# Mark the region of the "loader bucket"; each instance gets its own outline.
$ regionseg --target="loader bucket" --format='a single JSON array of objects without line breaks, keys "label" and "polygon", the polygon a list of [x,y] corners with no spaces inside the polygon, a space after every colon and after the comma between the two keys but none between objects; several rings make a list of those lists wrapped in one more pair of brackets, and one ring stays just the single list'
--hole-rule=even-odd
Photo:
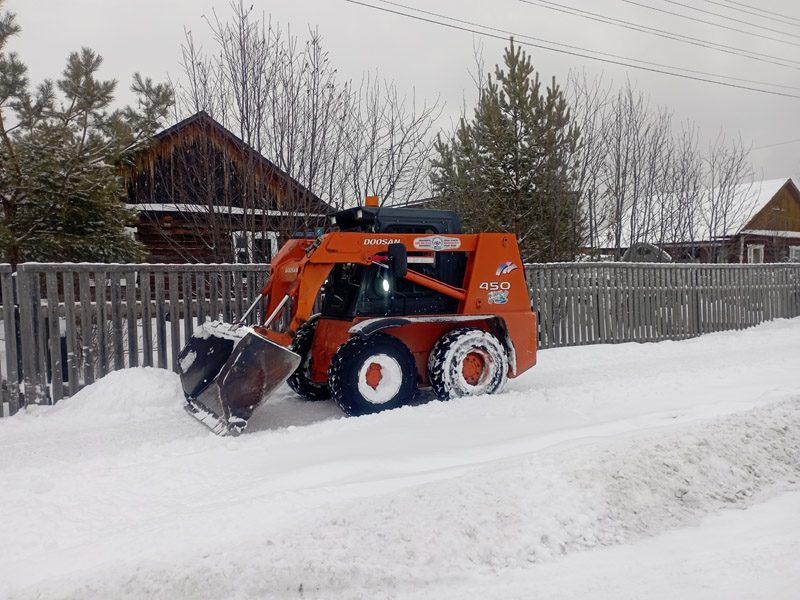
[{"label": "loader bucket", "polygon": [[222,435],[237,435],[242,432],[255,409],[279,386],[293,373],[299,364],[300,358],[297,354],[270,340],[248,327],[214,322],[209,322],[197,329],[179,356],[180,376],[187,403],[185,409],[216,433]]}]

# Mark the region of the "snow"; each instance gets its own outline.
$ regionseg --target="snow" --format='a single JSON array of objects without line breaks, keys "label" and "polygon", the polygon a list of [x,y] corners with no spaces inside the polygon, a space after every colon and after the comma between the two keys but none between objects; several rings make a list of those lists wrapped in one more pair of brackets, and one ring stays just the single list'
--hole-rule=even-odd
[{"label": "snow", "polygon": [[359,418],[344,418],[332,402],[301,403],[285,386],[255,414],[245,434],[237,438],[217,438],[183,411],[179,378],[164,370],[142,367],[113,373],[53,407],[31,407],[0,422],[0,541],[0,598],[432,598],[443,599],[488,598],[796,598],[800,574],[800,426],[800,319],[774,321],[746,331],[714,334],[685,341],[562,348],[540,351],[538,366],[507,384],[505,393],[438,402],[423,394],[417,405]]}]

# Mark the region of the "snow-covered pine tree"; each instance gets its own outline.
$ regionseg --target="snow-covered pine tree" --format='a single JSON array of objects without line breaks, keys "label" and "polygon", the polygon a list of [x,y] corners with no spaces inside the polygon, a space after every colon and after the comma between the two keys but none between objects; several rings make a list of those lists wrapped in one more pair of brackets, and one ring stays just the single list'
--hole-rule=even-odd
[{"label": "snow-covered pine tree", "polygon": [[528,55],[515,46],[512,39],[504,54],[505,71],[497,65],[494,76],[487,76],[471,121],[463,117],[450,139],[439,137],[436,144],[438,155],[432,162],[431,184],[442,205],[459,211],[467,231],[504,231],[517,233],[524,260],[532,262],[546,262],[572,259],[581,241],[581,224],[578,201],[573,191],[573,162],[579,138],[578,128],[571,123],[571,115],[563,94],[554,81],[544,92]]},{"label": "snow-covered pine tree", "polygon": [[14,264],[27,261],[133,261],[143,258],[143,248],[128,235],[125,228],[134,218],[124,205],[125,192],[120,170],[127,149],[139,139],[145,139],[154,133],[172,105],[172,94],[168,86],[135,75],[132,89],[139,99],[137,108],[111,110],[116,81],[96,78],[103,58],[88,48],[71,53],[61,77],[54,83],[48,79],[31,92],[26,66],[15,53],[5,50],[10,38],[21,32],[11,12],[3,11],[0,20],[0,260]]}]

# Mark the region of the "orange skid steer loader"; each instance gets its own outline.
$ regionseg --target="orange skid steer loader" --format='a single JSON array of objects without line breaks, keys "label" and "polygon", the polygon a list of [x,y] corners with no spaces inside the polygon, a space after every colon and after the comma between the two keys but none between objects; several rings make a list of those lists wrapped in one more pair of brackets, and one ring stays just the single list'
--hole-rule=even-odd
[{"label": "orange skid steer loader", "polygon": [[536,363],[536,316],[532,311],[517,243],[514,235],[502,233],[462,234],[457,214],[450,211],[366,206],[345,210],[331,216],[331,225],[340,229],[313,240],[293,239],[284,245],[271,262],[269,279],[260,297],[266,301],[265,321],[259,326],[208,322],[198,328],[178,358],[187,411],[219,434],[240,434],[255,409],[284,381],[305,400],[333,400],[346,414],[355,416],[396,408],[410,401],[419,387],[430,387],[440,400],[501,391],[508,378],[518,376]]}]

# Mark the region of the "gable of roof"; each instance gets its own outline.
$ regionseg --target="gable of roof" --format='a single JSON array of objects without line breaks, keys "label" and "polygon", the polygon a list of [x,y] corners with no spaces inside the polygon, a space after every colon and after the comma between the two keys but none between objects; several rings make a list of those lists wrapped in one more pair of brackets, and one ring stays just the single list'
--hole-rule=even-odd
[{"label": "gable of roof", "polygon": [[800,234],[800,192],[792,180],[788,179],[767,201],[761,208],[757,210],[740,230],[741,233],[757,233],[763,235],[771,235],[764,232],[774,232],[774,236],[779,237],[783,234]]},{"label": "gable of roof", "polygon": [[159,159],[166,159],[173,155],[179,145],[193,143],[201,140],[210,142],[233,161],[245,168],[255,168],[255,176],[271,187],[283,186],[293,195],[307,199],[318,208],[318,212],[328,214],[333,212],[333,208],[288,174],[214,119],[204,111],[200,111],[154,135],[147,145],[135,153],[134,166],[129,169],[129,176],[154,168]]}]

